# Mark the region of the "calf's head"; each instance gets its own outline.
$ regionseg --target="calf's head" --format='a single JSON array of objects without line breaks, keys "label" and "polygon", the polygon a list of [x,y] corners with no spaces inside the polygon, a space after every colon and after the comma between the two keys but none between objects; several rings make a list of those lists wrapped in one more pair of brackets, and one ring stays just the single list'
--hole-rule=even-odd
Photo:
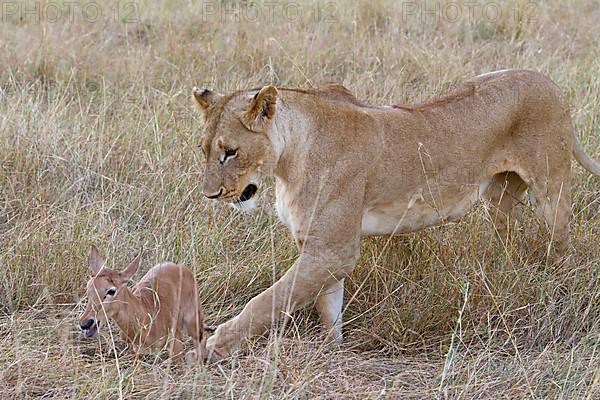
[{"label": "calf's head", "polygon": [[126,285],[129,280],[136,274],[139,268],[140,257],[139,255],[128,265],[126,269],[120,272],[104,267],[104,261],[95,246],[92,246],[90,257],[90,267],[92,276],[87,283],[87,303],[86,308],[80,319],[80,328],[85,331],[85,337],[92,337],[96,335],[100,327],[106,325],[107,321],[123,310],[125,304],[123,300],[123,292],[129,290]]}]

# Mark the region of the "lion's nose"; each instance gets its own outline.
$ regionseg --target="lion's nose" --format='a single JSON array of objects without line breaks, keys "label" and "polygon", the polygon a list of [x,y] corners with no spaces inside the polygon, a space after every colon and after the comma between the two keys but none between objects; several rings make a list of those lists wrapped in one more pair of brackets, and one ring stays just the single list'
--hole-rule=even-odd
[{"label": "lion's nose", "polygon": [[215,199],[219,198],[222,194],[223,192],[223,188],[221,187],[218,193],[211,194],[205,193],[203,193],[205,197],[207,197],[209,199]]},{"label": "lion's nose", "polygon": [[84,322],[82,322],[80,323],[80,327],[82,330],[86,330],[90,328],[93,324],[94,323],[94,319],[89,319]]}]

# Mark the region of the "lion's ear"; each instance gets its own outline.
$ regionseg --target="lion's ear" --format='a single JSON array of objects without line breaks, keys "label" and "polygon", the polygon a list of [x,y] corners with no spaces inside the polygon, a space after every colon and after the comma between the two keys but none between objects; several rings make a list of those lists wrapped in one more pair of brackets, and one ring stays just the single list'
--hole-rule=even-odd
[{"label": "lion's ear", "polygon": [[269,85],[264,87],[256,94],[252,100],[249,108],[242,114],[241,119],[242,123],[250,130],[256,132],[265,132],[272,121],[275,115],[276,110],[277,90],[274,86]]},{"label": "lion's ear", "polygon": [[204,114],[208,108],[216,103],[222,96],[210,90],[206,89],[201,89],[197,87],[194,87],[192,93],[193,91],[193,97],[197,106]]}]

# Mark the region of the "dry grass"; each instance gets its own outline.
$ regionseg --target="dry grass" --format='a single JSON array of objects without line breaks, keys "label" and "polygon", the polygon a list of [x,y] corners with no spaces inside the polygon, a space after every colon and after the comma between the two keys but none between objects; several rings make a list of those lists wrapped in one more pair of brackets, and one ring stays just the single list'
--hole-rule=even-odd
[{"label": "dry grass", "polygon": [[[300,398],[598,398],[600,394],[600,181],[577,167],[572,221],[573,261],[572,266],[547,264],[544,255],[545,240],[528,206],[523,207],[524,220],[506,249],[499,245],[483,207],[460,223],[399,238],[363,240],[362,257],[347,289],[346,343],[339,349],[323,348],[315,338],[316,320],[310,311],[299,312],[283,331],[257,340],[248,353],[224,362],[190,370],[170,368],[164,358],[148,355],[136,360],[118,338],[84,341],[76,325],[87,268],[86,260],[91,242],[104,247],[114,265],[123,265],[143,246],[145,269],[166,258],[190,265],[196,273],[210,324],[227,320],[292,264],[297,252],[273,211],[273,191],[262,193],[262,208],[249,216],[203,200],[199,188],[203,161],[197,147],[200,122],[189,101],[190,87],[204,84],[223,91],[273,82],[292,87],[331,81],[343,82],[364,101],[383,104],[416,102],[474,74],[507,67],[532,68],[548,74],[568,93],[577,130],[588,151],[600,159],[600,47],[600,11],[593,0],[549,0],[536,3],[535,22],[514,14],[514,2],[499,2],[503,15],[492,24],[476,11],[471,22],[466,9],[456,23],[422,14],[407,15],[400,2],[378,0],[356,3],[346,0],[322,4],[322,19],[335,4],[335,23],[316,22],[314,9],[303,3],[300,21],[285,21],[281,4],[275,10],[272,24],[266,14],[256,23],[203,15],[201,3],[139,2],[138,22],[122,23],[106,10],[99,22],[87,22],[76,11],[74,22],[40,23],[3,14],[0,26],[0,266],[0,398]],[[240,2],[214,2],[217,9]]]}]

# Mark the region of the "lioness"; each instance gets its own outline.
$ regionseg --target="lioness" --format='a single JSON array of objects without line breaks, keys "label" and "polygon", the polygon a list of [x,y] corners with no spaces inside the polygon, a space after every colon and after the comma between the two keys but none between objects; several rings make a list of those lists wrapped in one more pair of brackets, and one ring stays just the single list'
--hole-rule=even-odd
[{"label": "lioness", "polygon": [[362,104],[342,85],[333,85],[310,89],[277,89],[272,86],[225,95],[194,88],[193,96],[206,121],[200,143],[206,158],[203,191],[206,197],[246,207],[257,191],[259,176],[272,173],[275,178],[276,206],[279,217],[289,228],[301,253],[291,269],[272,286],[251,300],[239,315],[221,325],[208,341],[208,350],[224,356],[236,350],[243,339],[264,332],[283,315],[314,302],[323,325],[333,339],[341,341],[343,282],[356,265],[361,236],[411,232],[462,218],[479,199],[485,199],[493,208],[491,213],[501,229],[507,222],[513,205],[522,198],[527,189],[550,233],[549,247],[561,254],[567,250],[571,199],[571,156],[593,174],[600,175],[600,164],[587,155],[574,133],[568,106],[561,91],[550,79],[539,73],[523,70],[504,70],[481,75],[466,82],[446,96],[413,106],[370,106]]}]

